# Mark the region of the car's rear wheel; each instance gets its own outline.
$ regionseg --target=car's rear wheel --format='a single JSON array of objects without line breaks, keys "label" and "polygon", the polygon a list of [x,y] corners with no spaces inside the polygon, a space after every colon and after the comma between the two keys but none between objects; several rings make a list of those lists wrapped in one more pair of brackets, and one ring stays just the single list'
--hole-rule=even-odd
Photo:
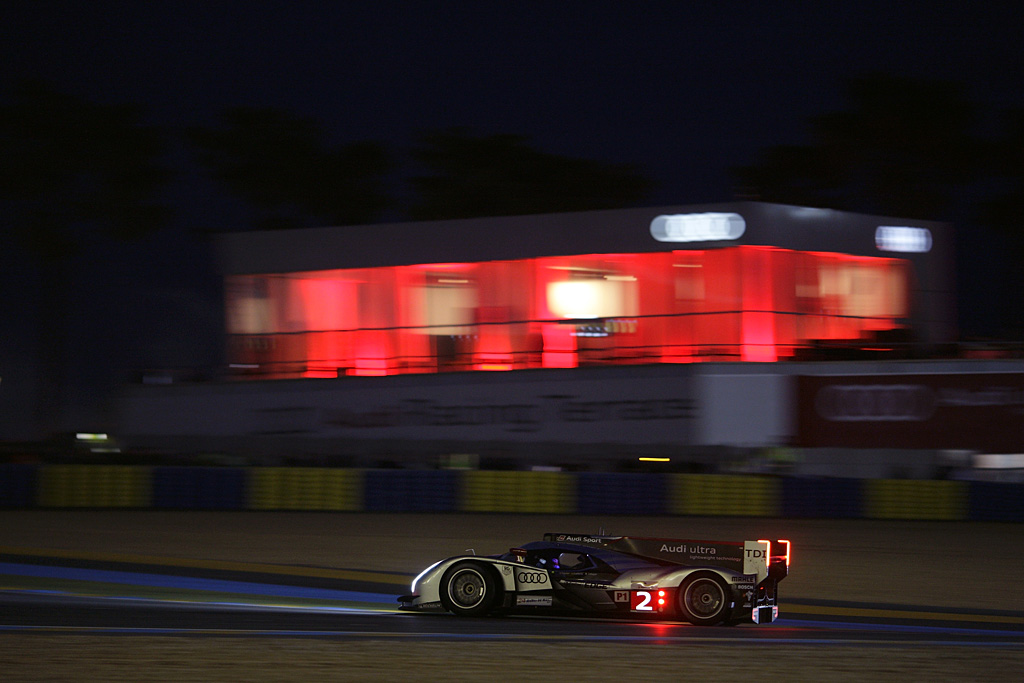
[{"label": "car's rear wheel", "polygon": [[699,574],[686,580],[680,588],[679,593],[679,606],[684,618],[692,624],[708,626],[718,624],[725,620],[729,612],[728,589],[724,582],[716,575],[710,574]]},{"label": "car's rear wheel", "polygon": [[497,584],[490,570],[485,566],[476,562],[460,562],[448,569],[443,576],[441,586],[441,600],[444,607],[455,615],[462,616],[482,616],[493,610],[497,600]]}]

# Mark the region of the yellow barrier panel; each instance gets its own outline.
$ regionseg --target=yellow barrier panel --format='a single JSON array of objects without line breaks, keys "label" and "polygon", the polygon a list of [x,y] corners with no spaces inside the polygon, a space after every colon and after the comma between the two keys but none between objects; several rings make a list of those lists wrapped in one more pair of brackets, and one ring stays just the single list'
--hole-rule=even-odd
[{"label": "yellow barrier panel", "polygon": [[674,514],[713,516],[779,516],[781,496],[779,480],[772,477],[740,475],[671,474],[669,510]]},{"label": "yellow barrier panel", "polygon": [[247,473],[248,483],[247,488],[248,500],[247,508],[258,510],[268,510],[279,509],[281,504],[282,468],[263,467],[265,468],[250,468]]},{"label": "yellow barrier panel", "polygon": [[38,500],[41,507],[74,507],[123,508],[151,507],[152,501],[151,468],[139,466],[92,465],[49,465],[41,468],[38,489]]},{"label": "yellow barrier panel", "polygon": [[556,472],[496,471],[467,471],[462,473],[462,493],[460,510],[468,512],[514,512],[570,514],[576,512],[575,479],[571,474]]},{"label": "yellow barrier panel", "polygon": [[320,479],[317,475],[326,472],[323,470],[319,471],[309,468],[290,468],[283,471],[282,476],[283,484],[282,505],[283,509],[300,510],[312,510],[319,509],[322,498],[320,483]]},{"label": "yellow barrier panel", "polygon": [[71,474],[69,468],[64,466],[43,466],[39,472],[37,499],[40,506],[45,507],[67,507],[69,481]]},{"label": "yellow barrier panel", "polygon": [[333,469],[327,471],[322,479],[322,502],[321,509],[344,511],[361,511],[363,507],[363,472],[359,470],[349,470]]},{"label": "yellow barrier panel", "polygon": [[260,510],[319,510],[358,511],[362,509],[362,472],[357,470],[317,468],[300,468],[271,467],[249,469],[249,508]]},{"label": "yellow barrier panel", "polygon": [[967,483],[952,481],[904,480],[869,480],[865,482],[865,517],[877,519],[900,519],[945,520],[957,521],[966,519],[968,507]]},{"label": "yellow barrier panel", "polygon": [[500,493],[505,487],[500,480],[508,473],[503,472],[481,471],[466,471],[461,474],[462,492],[462,501],[461,510],[466,511],[492,511],[508,508],[505,504],[499,501]]},{"label": "yellow barrier panel", "polygon": [[114,481],[112,507],[151,507],[153,503],[152,469],[148,467],[134,466],[111,467],[112,480]]}]

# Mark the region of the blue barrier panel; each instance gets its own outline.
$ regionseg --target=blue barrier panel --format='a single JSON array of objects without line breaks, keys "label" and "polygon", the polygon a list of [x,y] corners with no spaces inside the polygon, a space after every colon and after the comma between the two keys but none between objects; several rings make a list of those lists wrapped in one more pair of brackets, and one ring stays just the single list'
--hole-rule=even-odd
[{"label": "blue barrier panel", "polygon": [[155,467],[153,471],[153,504],[155,508],[187,509],[191,507],[192,499],[190,481],[192,468],[184,467]]},{"label": "blue barrier panel", "polygon": [[782,482],[782,499],[781,512],[784,517],[827,518],[863,518],[863,505],[862,482],[856,479],[783,477]]},{"label": "blue barrier panel", "polygon": [[36,498],[37,466],[32,464],[10,463],[0,465],[0,507],[9,508],[24,508],[36,506]]},{"label": "blue barrier panel", "polygon": [[364,510],[369,511],[410,512],[454,512],[458,510],[460,472],[451,470],[366,470],[364,477]]},{"label": "blue barrier panel", "polygon": [[169,466],[153,468],[153,504],[155,508],[174,509],[243,509],[245,497],[245,481],[244,470],[237,468],[230,468]]},{"label": "blue barrier panel", "polygon": [[204,468],[201,476],[200,491],[200,503],[202,507],[213,509],[236,510],[244,509],[246,498],[246,472],[241,468]]},{"label": "blue barrier panel", "polygon": [[968,490],[969,502],[968,519],[974,521],[995,521],[1024,522],[1024,484],[989,482],[970,482]]},{"label": "blue barrier panel", "polygon": [[580,514],[621,514],[626,515],[669,514],[666,502],[667,476],[654,473],[626,473],[585,472],[577,474],[577,509]]}]

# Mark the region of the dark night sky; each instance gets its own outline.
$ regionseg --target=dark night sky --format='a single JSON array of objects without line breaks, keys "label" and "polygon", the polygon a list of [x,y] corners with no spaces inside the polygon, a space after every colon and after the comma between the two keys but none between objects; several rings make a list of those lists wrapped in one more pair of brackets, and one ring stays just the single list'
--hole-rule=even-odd
[{"label": "dark night sky", "polygon": [[[730,200],[729,167],[754,161],[760,149],[777,144],[803,142],[807,117],[842,107],[842,78],[871,71],[962,82],[970,96],[987,112],[1024,104],[1024,51],[1020,46],[1020,23],[1012,3],[944,2],[598,2],[374,2],[65,2],[17,1],[0,12],[0,98],[16,78],[48,79],[66,91],[102,102],[135,102],[147,108],[152,122],[171,127],[211,123],[222,109],[238,105],[279,107],[323,122],[338,143],[377,139],[401,151],[419,130],[464,125],[477,133],[520,133],[546,152],[637,165],[660,184],[651,205]],[[213,363],[219,354],[217,280],[210,256],[188,235],[188,229],[246,229],[245,218],[208,183],[192,178],[172,193],[179,217],[175,227],[141,245],[98,248],[78,266],[82,358],[107,357],[104,363],[77,364],[79,379],[88,384],[113,367]],[[4,248],[2,290],[22,291],[31,277]],[[8,336],[7,348],[23,352],[31,346],[31,328]],[[114,323],[97,328],[95,320],[135,320],[126,333]],[[21,315],[8,296],[0,316]],[[5,386],[18,371],[2,368]]]},{"label": "dark night sky", "polygon": [[172,126],[213,121],[220,109],[235,105],[275,106],[324,121],[339,141],[377,139],[402,147],[416,130],[457,125],[488,133],[524,134],[543,149],[562,154],[638,164],[662,183],[653,204],[728,199],[727,167],[752,161],[758,150],[776,143],[802,141],[806,117],[842,106],[841,77],[876,70],[964,82],[977,101],[995,106],[1024,102],[1024,54],[1019,46],[1020,25],[1010,3],[878,2],[824,3],[816,2],[269,2],[71,3],[21,2],[3,13],[0,61],[5,77],[42,76],[75,93],[106,101],[135,101],[148,107],[156,121]]}]

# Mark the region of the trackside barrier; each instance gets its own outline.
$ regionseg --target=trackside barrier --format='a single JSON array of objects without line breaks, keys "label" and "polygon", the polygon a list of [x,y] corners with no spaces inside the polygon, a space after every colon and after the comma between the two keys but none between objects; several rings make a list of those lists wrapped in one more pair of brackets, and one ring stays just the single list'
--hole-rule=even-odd
[{"label": "trackside barrier", "polygon": [[368,470],[288,467],[272,468],[166,467],[106,465],[39,465],[0,463],[0,509],[55,508],[92,508],[369,511],[378,512],[501,512],[610,515],[775,516],[791,518],[844,518],[1024,522],[1024,484],[980,482],[911,480],[866,480],[735,475],[427,470]]},{"label": "trackside barrier", "polygon": [[919,519],[942,520],[962,520],[966,518],[968,498],[966,483],[954,481],[896,480],[868,480],[866,482],[863,517],[875,519]]},{"label": "trackside barrier", "polygon": [[651,473],[624,473],[584,472],[576,475],[576,487],[577,511],[582,514],[599,514],[652,515],[663,514],[667,509],[667,481],[665,476]]},{"label": "trackside barrier", "polygon": [[182,509],[237,510],[244,509],[246,498],[246,471],[239,468],[205,467],[181,467],[167,466],[153,468],[153,507],[163,509]]},{"label": "trackside barrier", "polygon": [[42,468],[39,479],[38,498],[39,505],[43,507],[135,508],[147,508],[152,506],[151,468],[136,466],[104,465],[53,465]]},{"label": "trackside barrier", "polygon": [[976,521],[1024,521],[1024,485],[1020,484],[991,482],[970,482],[968,489],[968,499],[969,519]]},{"label": "trackside barrier", "polygon": [[268,467],[249,469],[249,496],[247,508],[259,510],[313,510],[362,511],[362,471],[345,469]]},{"label": "trackside barrier", "polygon": [[671,476],[670,512],[674,514],[712,516],[778,516],[780,512],[780,480],[772,477],[737,475],[690,474],[675,474]]},{"label": "trackside barrier", "polygon": [[785,477],[781,481],[782,516],[790,518],[859,518],[862,513],[862,495],[863,481],[854,479]]},{"label": "trackside barrier", "polygon": [[0,508],[26,508],[33,507],[36,503],[36,480],[38,472],[38,467],[31,464],[12,463],[8,464],[0,464]]},{"label": "trackside barrier", "polygon": [[460,472],[449,470],[412,471],[408,470],[367,470],[364,475],[364,503],[366,511],[411,512],[450,512],[458,509]]},{"label": "trackside barrier", "polygon": [[464,471],[462,478],[461,512],[511,512],[560,513],[569,514],[576,511],[575,483],[570,477],[558,472],[484,471]]}]

